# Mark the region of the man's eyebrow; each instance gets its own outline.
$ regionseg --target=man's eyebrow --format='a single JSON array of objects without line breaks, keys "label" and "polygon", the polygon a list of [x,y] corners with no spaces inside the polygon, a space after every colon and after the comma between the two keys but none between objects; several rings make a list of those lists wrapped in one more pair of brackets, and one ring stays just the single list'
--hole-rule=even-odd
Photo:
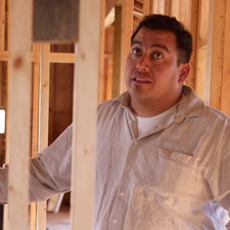
[{"label": "man's eyebrow", "polygon": [[133,40],[131,43],[131,45],[137,44],[142,45],[142,42],[141,42],[137,40]]},{"label": "man's eyebrow", "polygon": [[168,52],[169,52],[168,48],[164,45],[160,44],[152,44],[151,47],[158,47],[163,49],[167,51]]},{"label": "man's eyebrow", "polygon": [[[163,49],[167,51],[168,53],[169,51],[169,49],[164,45],[156,43],[157,44],[152,44],[151,47],[158,47]],[[141,42],[137,40],[133,40],[131,44],[131,45],[138,44],[142,46],[142,42]]]}]

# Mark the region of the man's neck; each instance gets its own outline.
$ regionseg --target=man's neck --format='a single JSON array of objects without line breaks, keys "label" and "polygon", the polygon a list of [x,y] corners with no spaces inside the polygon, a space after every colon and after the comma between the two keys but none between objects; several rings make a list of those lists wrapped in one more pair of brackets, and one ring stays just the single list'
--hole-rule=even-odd
[{"label": "man's neck", "polygon": [[152,117],[160,114],[166,111],[176,104],[181,98],[182,94],[181,93],[178,97],[171,100],[160,100],[152,101],[154,100],[149,101],[148,99],[132,100],[131,98],[130,108],[133,113],[140,117]]}]

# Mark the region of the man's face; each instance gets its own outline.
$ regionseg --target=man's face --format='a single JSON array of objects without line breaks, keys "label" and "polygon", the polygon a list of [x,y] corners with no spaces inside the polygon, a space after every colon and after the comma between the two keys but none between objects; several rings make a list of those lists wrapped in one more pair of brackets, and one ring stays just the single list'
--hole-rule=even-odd
[{"label": "man's face", "polygon": [[178,54],[176,44],[176,38],[174,33],[161,30],[152,30],[142,27],[138,32],[134,38],[126,64],[126,82],[127,88],[131,96],[131,104],[135,103],[135,101],[148,100],[154,102],[164,103],[169,100],[173,100],[180,96],[183,82],[187,77],[189,70],[189,64],[183,64],[177,65]]}]

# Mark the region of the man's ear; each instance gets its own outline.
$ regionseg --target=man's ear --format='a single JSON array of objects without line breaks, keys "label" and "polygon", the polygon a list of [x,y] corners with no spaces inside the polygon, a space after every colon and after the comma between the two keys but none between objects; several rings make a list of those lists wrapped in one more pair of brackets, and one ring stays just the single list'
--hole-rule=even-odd
[{"label": "man's ear", "polygon": [[179,67],[179,72],[180,70],[179,76],[178,83],[184,83],[188,76],[190,71],[190,64],[188,63],[181,63]]}]

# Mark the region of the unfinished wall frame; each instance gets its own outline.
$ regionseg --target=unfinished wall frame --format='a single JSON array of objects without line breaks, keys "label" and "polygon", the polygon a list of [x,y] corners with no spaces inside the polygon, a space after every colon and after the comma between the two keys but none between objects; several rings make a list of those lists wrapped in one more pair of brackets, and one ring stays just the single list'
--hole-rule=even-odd
[{"label": "unfinished wall frame", "polygon": [[[9,208],[9,229],[26,229],[28,217],[27,213],[21,210],[27,210],[27,185],[24,181],[28,176],[28,160],[31,151],[33,157],[47,145],[48,130],[49,92],[49,73],[50,63],[70,63],[75,64],[74,106],[74,121],[73,166],[72,183],[73,189],[72,198],[71,221],[72,229],[92,229],[94,183],[95,141],[88,143],[88,139],[95,140],[96,110],[99,94],[99,102],[103,101],[110,92],[104,92],[104,60],[111,60],[104,53],[104,19],[111,7],[116,6],[118,11],[115,23],[118,29],[115,34],[121,37],[121,41],[116,43],[119,50],[114,51],[114,66],[119,73],[118,79],[113,78],[113,97],[126,90],[125,83],[125,65],[130,46],[130,37],[133,31],[134,19],[134,0],[124,0],[118,4],[119,0],[101,1],[82,0],[80,4],[80,26],[81,34],[74,53],[50,52],[50,44],[34,44],[31,52],[31,38],[29,29],[21,34],[26,23],[18,25],[14,24],[26,21],[30,23],[31,12],[28,11],[28,1],[22,0],[0,0],[0,61],[6,61],[8,68],[9,101],[7,111],[7,151],[6,162],[10,154],[10,163],[14,169],[10,171]],[[138,12],[138,18],[151,13],[162,13],[168,15],[175,16],[184,23],[191,32],[194,40],[194,49],[191,64],[191,76],[187,82],[206,103],[230,115],[230,35],[227,24],[230,20],[230,4],[228,0],[195,0],[191,1],[175,0],[154,1],[146,0],[138,0]],[[31,205],[31,230],[45,230],[45,203]],[[19,109],[15,104],[22,103],[20,115],[17,114],[17,118],[23,121],[23,127],[14,128],[19,124],[15,124],[15,109]],[[14,135],[22,135],[29,142],[16,143]],[[33,82],[33,100],[32,98],[31,63],[34,63]],[[17,181],[23,181],[25,188],[20,188],[15,178],[16,174],[20,177]],[[21,172],[22,165],[25,170],[21,173],[15,173],[15,167]],[[32,135],[30,131],[30,121],[31,117],[33,125]],[[20,147],[24,154],[15,154]],[[11,38],[11,19],[12,18],[13,35]],[[33,102],[33,112],[32,117],[30,111]],[[17,103],[15,98],[24,98]],[[16,82],[19,78],[24,79],[23,82]],[[28,34],[26,43],[24,34]],[[91,101],[87,107],[85,101]],[[39,109],[39,99],[42,105]],[[18,208],[13,205],[16,201]],[[14,218],[20,214],[21,218]],[[12,46],[9,44],[12,37]],[[76,142],[84,144],[79,146]],[[16,47],[16,43],[21,45]]]}]

